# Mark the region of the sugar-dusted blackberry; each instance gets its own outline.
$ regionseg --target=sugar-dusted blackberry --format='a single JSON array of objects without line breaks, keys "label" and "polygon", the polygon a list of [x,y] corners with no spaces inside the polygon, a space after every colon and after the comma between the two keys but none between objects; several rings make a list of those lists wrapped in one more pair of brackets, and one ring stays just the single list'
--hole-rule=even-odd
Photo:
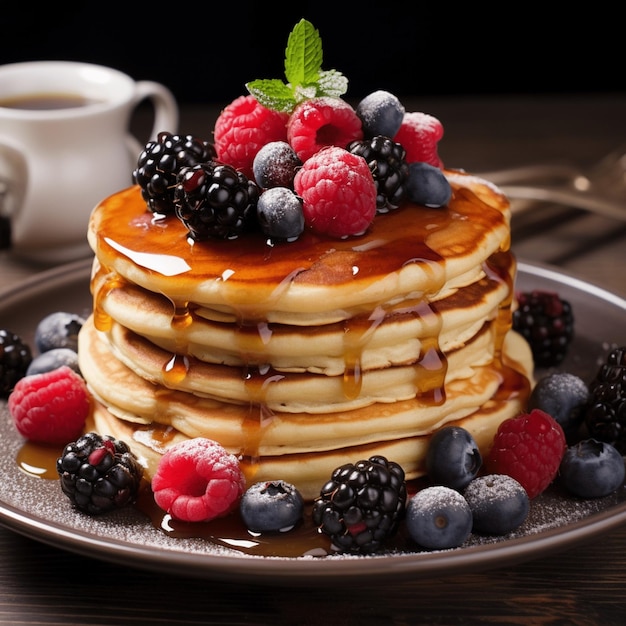
[{"label": "sugar-dusted blackberry", "polygon": [[166,132],[160,132],[156,140],[147,143],[138,158],[137,165],[132,174],[133,181],[140,186],[142,195],[151,212],[167,215],[174,213],[174,192],[178,174],[182,168],[210,161],[216,157],[216,152],[213,145],[189,135],[179,135]]},{"label": "sugar-dusted blackberry", "polygon": [[601,441],[614,445],[622,454],[626,454],[626,345],[612,350],[589,385],[590,396],[584,418],[587,429],[591,436]]},{"label": "sugar-dusted blackberry", "polygon": [[330,479],[322,488],[313,505],[312,515],[313,521],[320,531],[328,535],[336,549],[341,552],[368,554],[378,551],[388,539],[394,535],[405,512],[407,494],[404,470],[397,463],[388,461],[384,456],[373,456],[367,460],[346,464],[337,468],[333,471]]},{"label": "sugar-dusted blackberry", "polygon": [[180,173],[176,187],[176,214],[190,232],[192,238],[196,240],[205,240],[210,238],[233,239],[250,229],[256,224],[256,210],[259,194],[259,187],[242,173],[228,165],[211,162],[184,168]]},{"label": "sugar-dusted blackberry", "polygon": [[17,334],[5,329],[0,329],[0,397],[5,398],[9,395],[15,385],[25,374],[32,360],[32,355],[30,347]]},{"label": "sugar-dusted blackberry", "polygon": [[387,137],[379,135],[370,139],[350,142],[347,147],[348,152],[364,157],[373,176],[377,192],[377,213],[385,213],[392,209],[397,208],[405,196],[406,191],[405,186],[409,171],[405,158],[406,154],[404,148]]},{"label": "sugar-dusted blackberry", "polygon": [[99,515],[136,502],[143,473],[143,468],[126,443],[109,436],[102,436],[94,432],[90,432],[81,436],[75,441],[66,445],[56,464],[62,490],[69,498],[76,508],[91,515]]},{"label": "sugar-dusted blackberry", "polygon": [[529,344],[533,354],[535,365],[542,367],[548,367],[557,365],[562,362],[565,357],[574,334],[574,318],[572,308],[569,302],[561,298],[557,293],[539,290],[517,293],[518,307],[513,314],[513,328],[525,337]]}]

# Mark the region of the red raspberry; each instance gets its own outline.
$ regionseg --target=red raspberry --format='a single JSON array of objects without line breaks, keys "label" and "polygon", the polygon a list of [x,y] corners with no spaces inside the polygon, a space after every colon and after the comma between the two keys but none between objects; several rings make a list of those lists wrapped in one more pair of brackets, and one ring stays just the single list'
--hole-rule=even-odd
[{"label": "red raspberry", "polygon": [[340,98],[320,97],[303,101],[295,108],[290,117],[287,128],[288,141],[301,161],[304,162],[325,146],[336,146],[344,148],[352,141],[363,139],[362,124],[354,109],[346,102]]},{"label": "red raspberry", "polygon": [[245,479],[236,457],[228,452],[218,443],[212,440],[198,437],[174,445],[162,456],[152,480],[152,487],[156,504],[177,520],[192,522],[208,521],[226,515],[236,507],[245,489]]},{"label": "red raspberry", "polygon": [[303,208],[305,224],[317,232],[339,238],[363,233],[370,225],[376,213],[376,200],[377,192],[373,177],[367,163],[363,157],[353,154],[342,148],[331,146],[321,150],[305,162],[294,178],[294,190],[303,200]]},{"label": "red raspberry", "polygon": [[411,112],[404,115],[401,126],[393,140],[402,145],[406,152],[406,163],[417,162],[425,162],[440,169],[443,165],[438,155],[438,142],[443,136],[444,131],[441,122],[433,116],[419,112]]},{"label": "red raspberry", "polygon": [[253,173],[252,164],[257,153],[265,144],[275,141],[287,141],[286,125],[289,118],[288,114],[271,110],[263,107],[252,95],[239,97],[225,107],[217,119],[214,130],[214,144],[219,160],[243,172],[249,179],[253,179]]},{"label": "red raspberry", "polygon": [[563,430],[556,420],[546,413],[538,409],[534,409],[529,413],[525,413],[502,422],[494,438],[493,446],[485,461],[485,467],[489,473],[509,475],[522,485],[531,499],[543,492],[554,479],[567,446]]},{"label": "red raspberry", "polygon": [[81,435],[90,409],[90,397],[85,383],[81,376],[67,366],[62,366],[54,370],[24,377],[16,384],[8,400],[8,406],[18,432],[26,438],[34,442],[56,444],[66,444]]}]

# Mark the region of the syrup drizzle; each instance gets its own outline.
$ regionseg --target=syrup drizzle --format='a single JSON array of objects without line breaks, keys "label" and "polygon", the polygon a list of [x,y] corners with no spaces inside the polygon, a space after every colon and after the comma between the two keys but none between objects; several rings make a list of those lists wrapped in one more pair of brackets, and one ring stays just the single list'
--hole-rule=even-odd
[{"label": "syrup drizzle", "polygon": [[[195,315],[187,298],[219,286],[220,305],[235,317],[236,350],[242,361],[241,376],[248,394],[249,413],[243,424],[244,440],[240,454],[250,476],[254,475],[265,430],[275,417],[267,405],[273,386],[285,376],[270,366],[273,326],[268,321],[268,312],[288,307],[292,287],[304,284],[314,290],[316,284],[345,286],[344,293],[366,290],[372,283],[406,271],[422,272],[423,291],[400,303],[372,302],[359,314],[347,316],[344,322],[344,371],[342,382],[345,397],[352,400],[360,394],[363,377],[362,355],[372,334],[391,315],[410,315],[420,320],[422,329],[419,353],[414,356],[415,392],[420,399],[436,405],[444,403],[447,360],[439,344],[443,319],[432,299],[447,282],[444,257],[449,260],[466,252],[462,245],[473,248],[483,242],[484,233],[499,229],[505,239],[500,249],[482,265],[488,281],[506,282],[509,294],[499,309],[495,325],[495,367],[499,368],[506,393],[519,393],[519,375],[500,363],[504,336],[510,325],[510,309],[514,268],[509,246],[507,214],[482,202],[469,189],[456,189],[449,210],[403,207],[377,220],[364,237],[331,242],[308,231],[294,244],[269,245],[256,235],[226,242],[214,241],[190,245],[186,231],[177,219],[153,220],[135,187],[115,196],[116,210],[98,212],[95,226],[98,258],[105,264],[124,256],[149,276],[150,288],[161,291],[172,303],[171,327],[176,345],[161,367],[164,384],[174,387],[186,378],[193,361],[184,336]],[[126,279],[102,265],[93,279],[95,328],[108,331],[112,322],[103,309],[107,294],[126,285]],[[177,272],[175,278],[165,265],[156,265],[150,260],[165,250],[185,271]],[[457,249],[445,246],[448,231],[460,228],[468,233]],[[143,437],[160,435],[158,430],[139,430]]]}]

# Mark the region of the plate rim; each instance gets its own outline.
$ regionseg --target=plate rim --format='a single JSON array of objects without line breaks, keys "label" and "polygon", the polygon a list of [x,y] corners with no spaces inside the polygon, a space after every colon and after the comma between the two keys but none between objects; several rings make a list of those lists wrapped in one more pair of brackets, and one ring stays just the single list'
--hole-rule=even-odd
[{"label": "plate rim", "polygon": [[[0,494],[0,525],[35,540],[79,554],[123,565],[131,565],[138,568],[204,578],[266,584],[282,583],[290,585],[330,583],[338,578],[354,580],[379,574],[391,581],[399,578],[454,575],[510,565],[551,554],[615,528],[626,522],[626,501],[567,524],[565,528],[557,527],[524,536],[452,550],[360,556],[336,555],[322,558],[310,557],[265,557],[234,552],[215,554],[188,552],[181,550],[157,550],[154,546],[134,543],[117,538],[96,536],[92,533],[45,519],[5,502]],[[84,259],[41,271],[18,284],[0,290],[0,312],[31,297],[44,288],[51,289],[83,279],[88,280],[93,259]],[[534,276],[584,292],[626,311],[626,299],[555,267],[518,260],[518,273]]]}]

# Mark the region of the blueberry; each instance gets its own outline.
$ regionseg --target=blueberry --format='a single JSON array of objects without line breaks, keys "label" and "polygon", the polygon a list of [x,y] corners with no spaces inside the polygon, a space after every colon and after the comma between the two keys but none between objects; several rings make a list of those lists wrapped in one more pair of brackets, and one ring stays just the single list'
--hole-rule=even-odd
[{"label": "blueberry", "polygon": [[52,371],[64,365],[68,366],[77,373],[80,374],[78,363],[78,355],[76,351],[69,348],[54,348],[34,357],[29,366],[26,373],[27,375],[36,374]]},{"label": "blueberry", "polygon": [[85,321],[80,315],[60,311],[49,314],[41,320],[37,326],[35,333],[35,344],[40,353],[56,348],[67,348],[77,351],[78,347],[78,334]]},{"label": "blueberry", "polygon": [[365,137],[373,137],[380,135],[391,138],[395,136],[401,125],[404,117],[405,109],[396,96],[384,90],[379,90],[370,94],[361,100],[357,106],[356,111],[357,116],[361,119],[363,130]]},{"label": "blueberry", "polygon": [[476,476],[482,465],[482,457],[477,445],[470,433],[463,428],[454,426],[446,426],[435,432],[431,438],[425,460],[427,473],[431,482],[437,485],[443,485],[454,489],[461,490]]},{"label": "blueberry", "polygon": [[451,187],[447,179],[443,173],[439,168],[424,162],[413,162],[409,164],[409,173],[406,185],[407,198],[414,203],[433,208],[438,208],[446,205],[450,200],[452,193]]},{"label": "blueberry", "polygon": [[248,529],[254,532],[283,532],[289,530],[301,520],[304,507],[303,499],[300,493],[293,485],[281,480],[254,483],[243,495],[240,502],[240,511],[242,518]]},{"label": "blueberry", "polygon": [[468,539],[472,529],[472,513],[466,500],[458,491],[444,486],[432,486],[418,492],[409,500],[406,513],[406,527],[411,538],[418,544],[427,549],[444,549],[458,547]]},{"label": "blueberry", "polygon": [[261,229],[270,238],[289,240],[294,240],[303,232],[305,224],[301,198],[288,188],[282,187],[273,187],[265,191],[260,195],[257,205],[257,213]]},{"label": "blueberry", "polygon": [[589,391],[585,381],[573,374],[560,372],[545,376],[538,381],[531,394],[528,402],[529,410],[537,408],[551,415],[562,427],[569,441],[575,436],[584,417],[584,412],[589,399]]},{"label": "blueberry", "polygon": [[530,508],[530,503],[527,493],[521,484],[509,475],[492,474],[478,477],[471,481],[464,491],[463,494],[471,509],[473,518],[473,531],[488,534],[503,535],[516,529],[524,522],[528,515]]},{"label": "blueberry", "polygon": [[592,439],[586,439],[568,448],[561,462],[559,470],[561,483],[571,494],[583,498],[596,498],[606,496],[620,487],[624,481],[625,475],[624,459],[616,448],[610,444]]},{"label": "blueberry", "polygon": [[297,170],[302,164],[292,147],[286,142],[282,141],[268,142],[259,150],[254,159],[253,164],[253,173],[257,184],[262,188],[285,187],[293,189],[293,181]]}]

